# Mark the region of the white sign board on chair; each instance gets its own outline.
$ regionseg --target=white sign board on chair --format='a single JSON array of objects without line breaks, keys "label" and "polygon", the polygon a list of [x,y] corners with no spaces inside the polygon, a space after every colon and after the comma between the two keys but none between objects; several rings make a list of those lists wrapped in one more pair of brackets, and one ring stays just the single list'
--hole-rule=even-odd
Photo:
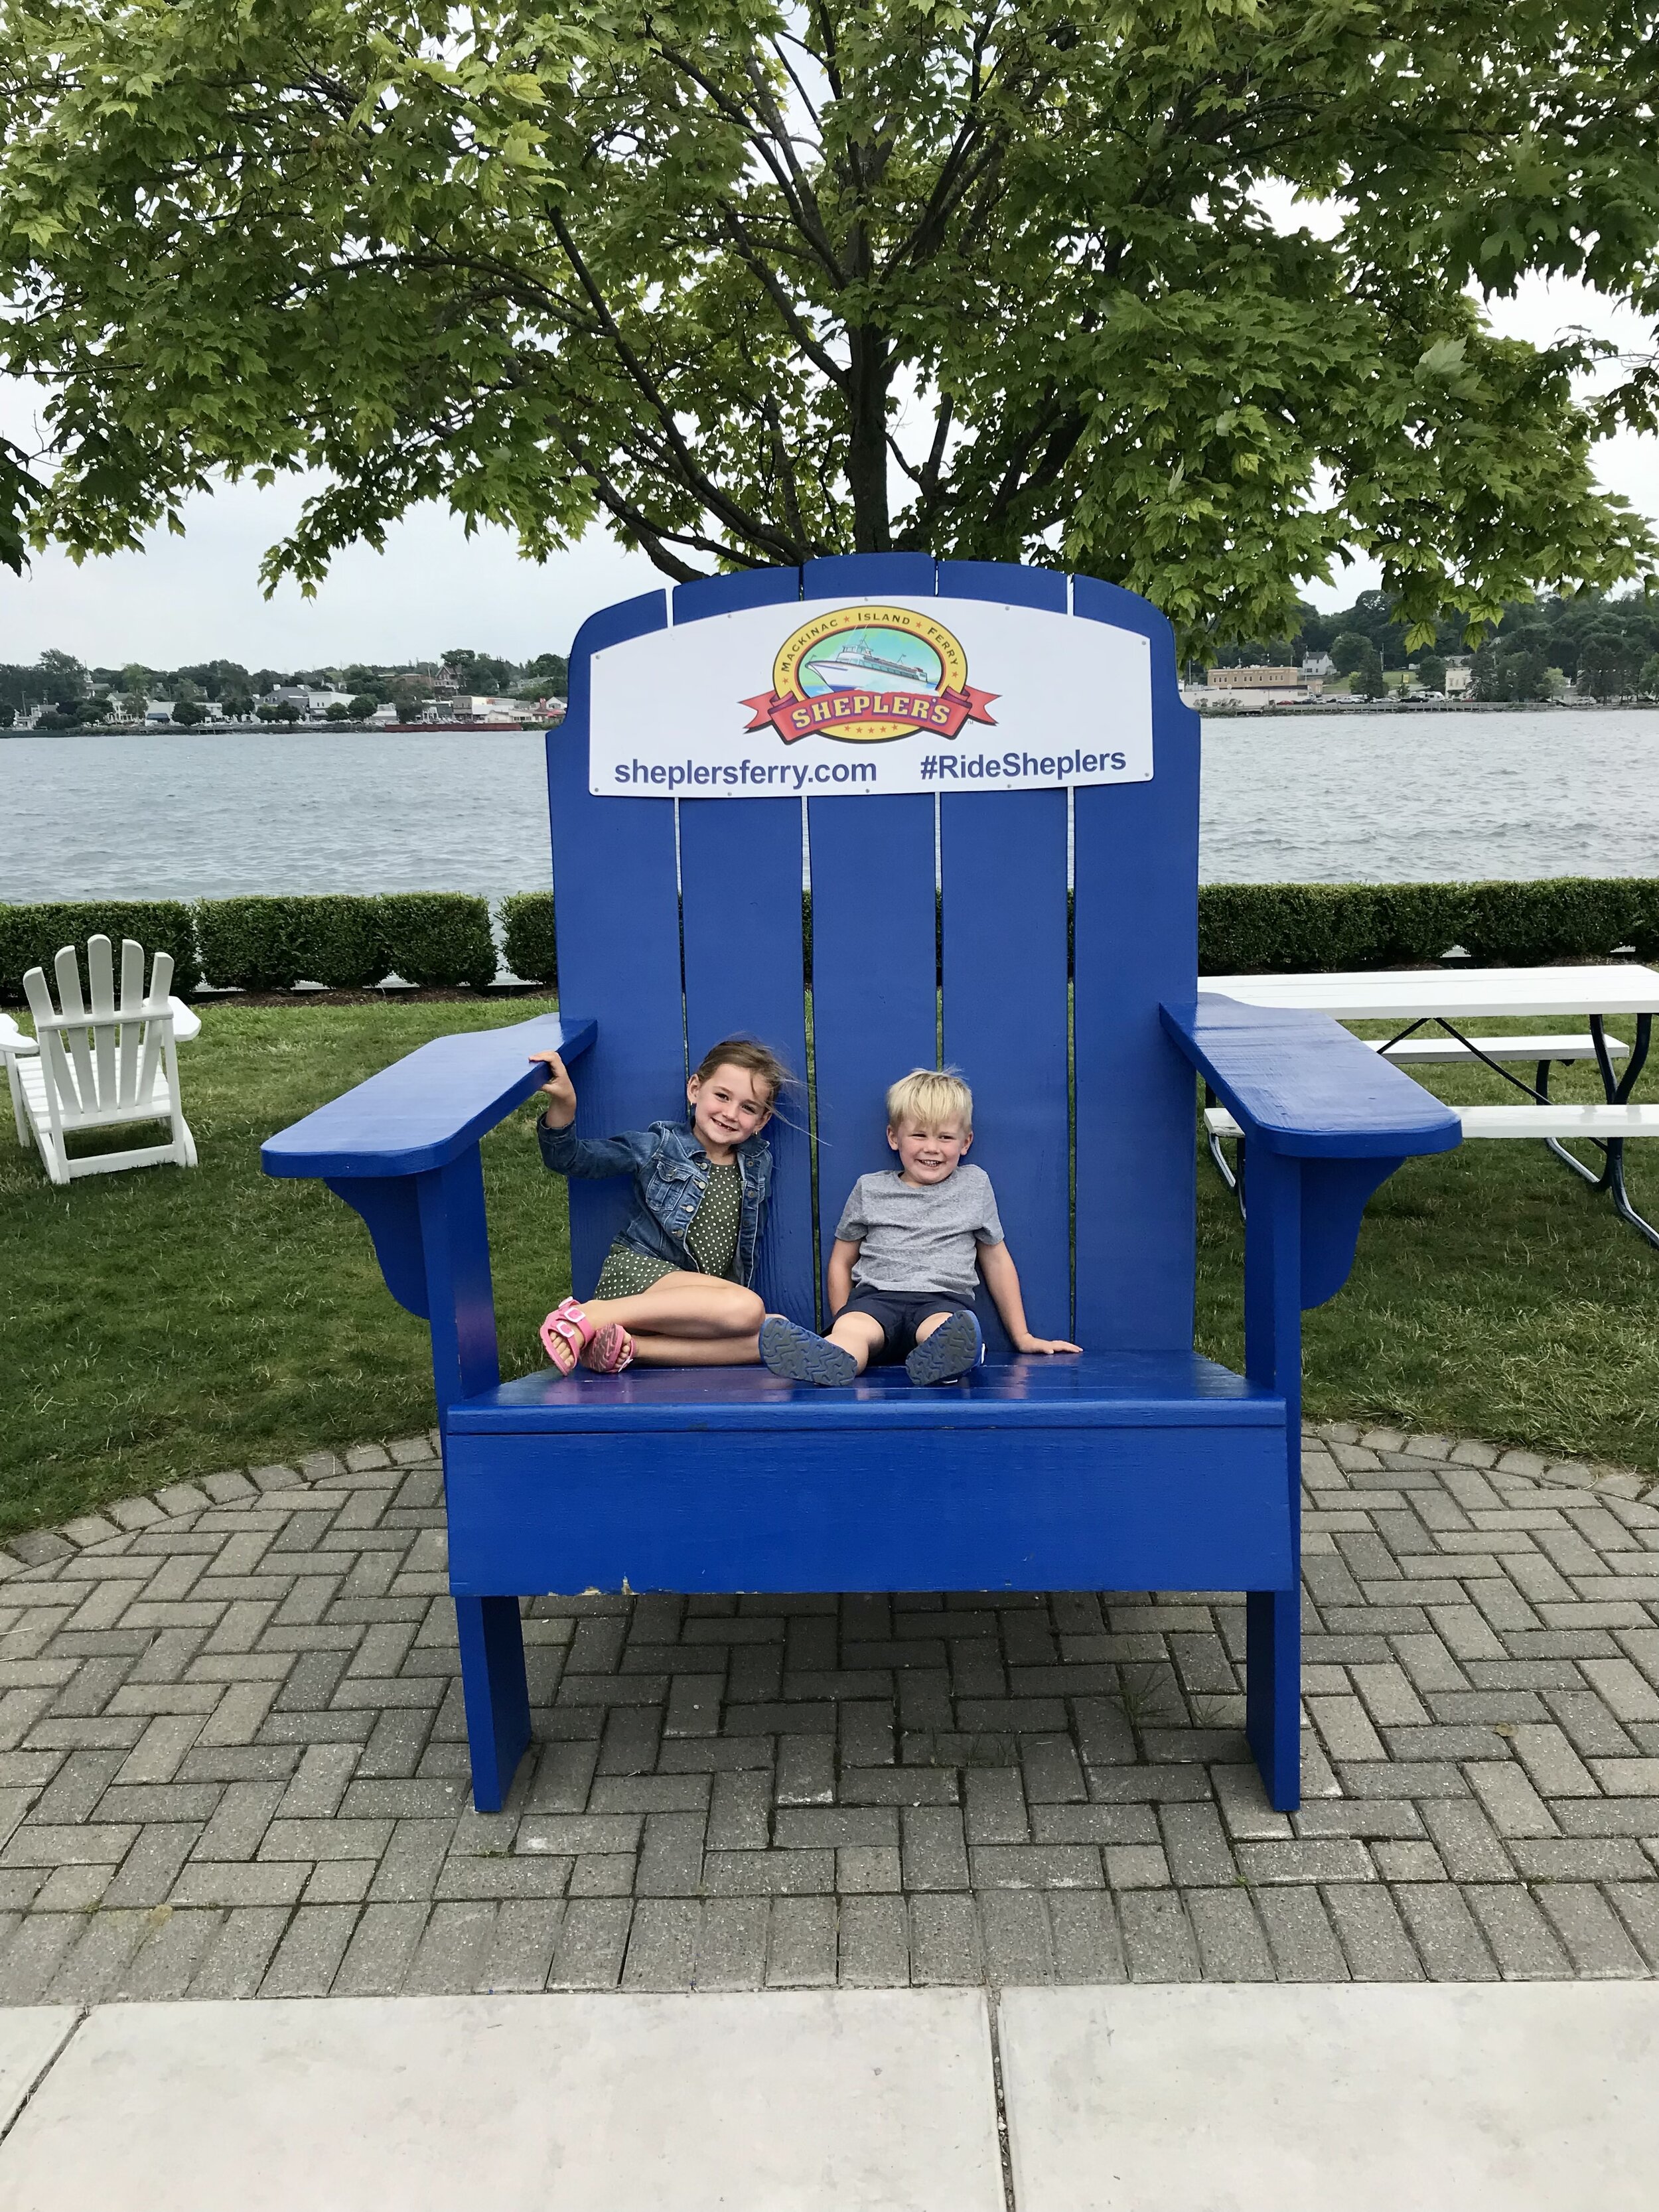
[{"label": "white sign board on chair", "polygon": [[590,789],[595,795],[719,797],[873,795],[1027,789],[1149,781],[1153,772],[1149,640],[1141,634],[1066,615],[978,599],[896,596],[878,601],[793,602],[735,611],[650,633],[595,652],[591,661]]}]

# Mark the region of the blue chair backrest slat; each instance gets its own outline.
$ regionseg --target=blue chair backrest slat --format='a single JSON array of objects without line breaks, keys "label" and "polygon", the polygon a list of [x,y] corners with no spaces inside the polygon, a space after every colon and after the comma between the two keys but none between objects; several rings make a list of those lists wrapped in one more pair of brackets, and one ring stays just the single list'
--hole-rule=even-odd
[{"label": "blue chair backrest slat", "polygon": [[1076,1234],[1076,1338],[1091,1350],[1171,1349],[1191,1343],[1194,1301],[1195,1173],[1194,1077],[1178,1054],[1164,1049],[1158,1010],[1161,1000],[1178,1000],[1196,976],[1199,719],[1179,702],[1170,627],[1146,600],[1092,579],[1073,579],[1073,615],[1139,629],[1152,638],[1156,772],[1149,783],[1080,787],[1074,793],[1074,926]]},{"label": "blue chair backrest slat", "polygon": [[[1191,1075],[1158,1025],[1158,1004],[1190,1000],[1196,979],[1197,719],[1179,703],[1169,626],[1149,604],[1112,586],[1048,571],[904,554],[839,557],[687,584],[673,593],[675,626],[743,608],[801,599],[954,596],[1035,607],[1139,631],[1152,645],[1155,773],[1150,783],[1079,787],[1073,796],[1074,1008],[1067,981],[1067,797],[1064,790],[810,799],[805,806],[812,896],[811,995],[802,992],[801,809],[796,799],[596,799],[586,791],[587,653],[664,624],[660,594],[608,611],[586,627],[573,654],[570,714],[549,740],[562,994],[566,1005],[599,1016],[599,1040],[581,1085],[583,1131],[604,1133],[679,1112],[687,1042],[694,1061],[719,1036],[746,1030],[803,1070],[811,1021],[821,1260],[856,1176],[894,1165],[884,1136],[884,1091],[898,1074],[939,1060],[960,1066],[976,1093],[975,1158],[993,1177],[1033,1328],[1103,1350],[1185,1348],[1192,1340],[1194,1175]],[[769,1306],[807,1321],[814,1316],[811,1152],[796,1129],[774,1123],[775,1197],[757,1283]],[[572,1186],[573,1259],[577,1290],[587,1290],[629,1200],[625,1185]]]},{"label": "blue chair backrest slat", "polygon": [[[975,1134],[970,1158],[989,1174],[1020,1276],[1028,1318],[1037,1334],[1069,1335],[1072,1310],[1066,960],[1066,793],[1060,789],[983,796],[945,794],[940,800],[943,945],[944,1058],[968,1080],[975,1094]],[[993,1312],[987,1328],[992,1357],[1006,1356],[1006,1342]]]},{"label": "blue chair backrest slat", "polygon": [[[778,798],[744,803],[688,800],[679,810],[679,860],[686,1029],[691,1065],[721,1037],[744,1032],[771,1046],[800,1079],[801,1090],[781,1099],[768,1135],[774,1156],[772,1197],[754,1285],[769,1307],[811,1326],[816,1310],[802,934],[803,832],[799,799]],[[676,625],[752,606],[795,601],[800,590],[798,569],[779,568],[712,578],[677,588],[672,602]]]},{"label": "blue chair backrest slat", "polygon": [[693,1067],[710,1045],[727,1036],[746,1032],[772,1047],[801,1081],[799,1092],[784,1095],[767,1133],[775,1158],[769,1218],[754,1284],[769,1308],[811,1326],[816,1308],[807,1101],[802,916],[803,825],[799,799],[778,798],[750,801],[689,800],[680,805],[680,859],[687,1034]]},{"label": "blue chair backrest slat", "polygon": [[[587,790],[586,744],[562,741],[556,732],[547,744],[561,1004],[573,1010],[592,1006],[600,1018],[599,1046],[574,1072],[579,1096],[578,1131],[594,1137],[636,1127],[684,1109],[685,1054],[673,806],[642,799],[592,799]],[[631,1210],[631,1188],[626,1179],[573,1180],[569,1184],[572,1276],[579,1294],[591,1294],[606,1250]],[[654,592],[605,611],[583,629],[583,642],[593,649],[665,627],[665,595]],[[588,668],[586,653],[572,656],[568,721],[585,732],[588,708]]]},{"label": "blue chair backrest slat", "polygon": [[811,800],[807,806],[811,859],[813,1019],[821,1248],[825,1264],[842,1206],[858,1176],[896,1164],[885,1139],[884,1094],[890,1084],[915,1066],[937,1065],[938,1012],[933,800],[922,793],[880,799]]},{"label": "blue chair backrest slat", "polygon": [[[971,1158],[990,1175],[1020,1274],[1028,1318],[1039,1334],[1066,1335],[1071,1328],[1072,1290],[1066,882],[1067,799],[1065,790],[941,795],[939,804],[945,1062],[959,1069],[975,1092],[976,1131]],[[958,561],[939,566],[939,594],[1031,606],[1063,616],[1067,611],[1068,580],[1063,573]],[[990,1357],[1006,1357],[1010,1347],[990,1300],[980,1299]]]}]

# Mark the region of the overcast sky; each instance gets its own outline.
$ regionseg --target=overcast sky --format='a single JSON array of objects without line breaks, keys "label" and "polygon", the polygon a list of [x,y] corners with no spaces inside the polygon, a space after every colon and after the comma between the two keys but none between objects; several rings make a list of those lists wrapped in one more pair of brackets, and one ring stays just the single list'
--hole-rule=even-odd
[{"label": "overcast sky", "polygon": [[[520,560],[506,534],[488,530],[468,540],[458,520],[428,507],[391,532],[384,556],[360,547],[342,555],[313,601],[286,585],[267,602],[256,581],[260,555],[289,527],[304,494],[296,483],[270,488],[228,487],[187,503],[185,538],[158,532],[143,552],[74,564],[59,553],[42,556],[22,581],[0,568],[0,661],[32,662],[48,647],[70,652],[89,664],[174,666],[217,656],[287,671],[360,659],[372,663],[437,658],[447,647],[466,646],[521,660],[547,650],[563,652],[586,612],[664,580],[642,556],[625,555],[602,535],[540,567]],[[1566,325],[1582,325],[1632,349],[1647,349],[1643,325],[1575,287],[1534,283],[1514,302],[1492,302],[1492,319],[1500,331],[1542,343]],[[1600,448],[1601,477],[1649,515],[1659,519],[1659,441],[1626,437]],[[1340,574],[1333,586],[1309,586],[1307,596],[1322,608],[1343,606],[1378,578],[1364,566]],[[27,398],[15,388],[0,399],[0,428],[27,447],[33,445]]]}]

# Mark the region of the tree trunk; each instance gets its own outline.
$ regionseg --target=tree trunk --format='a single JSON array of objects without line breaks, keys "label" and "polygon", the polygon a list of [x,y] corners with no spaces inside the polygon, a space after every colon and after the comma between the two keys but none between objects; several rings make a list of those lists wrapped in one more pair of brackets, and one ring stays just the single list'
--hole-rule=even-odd
[{"label": "tree trunk", "polygon": [[853,509],[855,551],[880,552],[891,550],[886,435],[886,406],[892,371],[890,352],[884,332],[872,325],[848,328],[851,386],[847,474]]}]

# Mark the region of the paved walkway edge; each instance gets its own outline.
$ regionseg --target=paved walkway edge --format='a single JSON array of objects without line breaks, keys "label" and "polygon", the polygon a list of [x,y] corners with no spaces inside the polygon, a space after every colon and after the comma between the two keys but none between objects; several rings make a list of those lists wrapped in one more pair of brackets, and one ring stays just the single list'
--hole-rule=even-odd
[{"label": "paved walkway edge", "polygon": [[[985,1993],[975,1990],[470,1997],[100,2006],[66,2036],[63,2008],[15,2012],[1,2061],[32,2069],[21,2108],[0,2146],[0,2195],[11,2212],[217,2212],[326,2203],[331,2212],[452,2212],[456,2201],[556,2203],[560,2212],[633,2212],[647,2203],[699,2212],[1179,2212],[1311,2211],[1379,2212],[1632,2212],[1650,2203],[1659,2111],[1650,2088],[1659,2053],[1659,1987],[1616,1984],[1496,1988],[1127,1988]],[[993,2001],[1000,2030],[1002,2083],[993,2075]],[[48,2052],[42,2075],[23,2046]]]}]

